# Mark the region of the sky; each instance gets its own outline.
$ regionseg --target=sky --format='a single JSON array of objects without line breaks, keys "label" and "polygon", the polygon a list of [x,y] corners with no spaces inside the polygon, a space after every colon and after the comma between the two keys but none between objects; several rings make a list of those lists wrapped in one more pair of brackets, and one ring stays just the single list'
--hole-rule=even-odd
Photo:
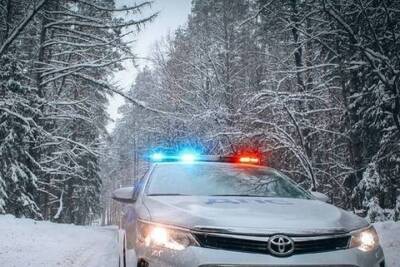
[{"label": "sky", "polygon": [[[151,23],[146,25],[144,29],[135,36],[130,35],[130,38],[135,37],[136,41],[131,46],[134,53],[140,58],[144,58],[150,55],[151,52],[156,41],[161,39],[170,33],[173,33],[178,27],[183,25],[187,22],[187,18],[190,12],[191,6],[191,0],[155,0],[150,9],[143,10],[142,17],[156,12],[160,12],[156,19]],[[138,59],[136,61],[136,69],[131,62],[125,62],[124,65],[126,69],[114,74],[113,81],[118,84],[120,88],[126,91],[130,88],[134,81],[139,68],[140,70],[143,66],[151,64],[147,61]],[[107,127],[110,132],[114,128],[115,120],[119,118],[118,109],[124,102],[124,99],[120,96],[114,96],[109,98],[109,105],[107,110],[112,120]],[[116,0],[117,7],[124,5],[130,6],[143,1],[127,0]]]}]

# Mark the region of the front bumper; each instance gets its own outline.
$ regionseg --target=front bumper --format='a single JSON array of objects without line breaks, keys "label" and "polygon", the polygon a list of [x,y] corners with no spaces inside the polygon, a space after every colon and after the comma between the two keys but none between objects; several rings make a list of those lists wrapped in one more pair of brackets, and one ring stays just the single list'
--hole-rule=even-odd
[{"label": "front bumper", "polygon": [[317,253],[313,253],[294,255],[287,257],[278,257],[262,254],[238,252],[223,250],[198,247],[190,247],[182,251],[175,251],[167,249],[152,249],[145,247],[137,246],[137,258],[147,261],[149,267],[228,267],[276,267],[280,266],[289,267],[323,266],[328,267],[384,267],[384,256],[381,246],[371,252],[362,252],[356,248]]}]

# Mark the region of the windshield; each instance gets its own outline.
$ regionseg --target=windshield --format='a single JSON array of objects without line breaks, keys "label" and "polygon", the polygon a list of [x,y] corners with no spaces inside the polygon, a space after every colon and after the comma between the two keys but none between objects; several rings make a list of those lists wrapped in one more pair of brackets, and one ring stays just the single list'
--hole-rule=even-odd
[{"label": "windshield", "polygon": [[151,175],[150,182],[148,188],[148,195],[181,195],[204,196],[240,196],[271,197],[298,198],[309,199],[310,197],[307,192],[297,186],[282,174],[273,169],[250,166],[216,163],[198,163],[194,164],[162,164],[156,165]]}]

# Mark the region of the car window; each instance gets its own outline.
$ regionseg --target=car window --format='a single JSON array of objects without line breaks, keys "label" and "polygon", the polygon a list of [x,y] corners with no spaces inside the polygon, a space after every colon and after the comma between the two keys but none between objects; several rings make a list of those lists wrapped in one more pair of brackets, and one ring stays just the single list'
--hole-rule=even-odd
[{"label": "car window", "polygon": [[311,198],[308,193],[291,182],[287,177],[273,169],[250,166],[230,164],[210,163],[197,163],[195,164],[160,164],[155,167],[151,176],[148,188],[148,195],[188,195],[209,196],[214,195],[269,197],[306,198]]}]

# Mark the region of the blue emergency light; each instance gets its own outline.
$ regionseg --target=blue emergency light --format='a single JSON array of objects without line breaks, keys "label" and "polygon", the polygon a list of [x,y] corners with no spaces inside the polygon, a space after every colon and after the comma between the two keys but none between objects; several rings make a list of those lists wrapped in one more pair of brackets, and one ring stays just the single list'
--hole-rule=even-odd
[{"label": "blue emergency light", "polygon": [[164,154],[160,152],[159,152],[152,154],[151,159],[153,161],[163,161],[165,158]]},{"label": "blue emergency light", "polygon": [[192,163],[199,159],[199,154],[193,151],[184,151],[180,153],[169,154],[165,154],[161,152],[156,152],[150,155],[150,160],[155,162],[172,161],[178,161],[186,163]]},{"label": "blue emergency light", "polygon": [[190,163],[194,162],[195,160],[196,162],[196,154],[192,153],[188,153],[186,152],[181,154],[179,160],[183,162]]}]

